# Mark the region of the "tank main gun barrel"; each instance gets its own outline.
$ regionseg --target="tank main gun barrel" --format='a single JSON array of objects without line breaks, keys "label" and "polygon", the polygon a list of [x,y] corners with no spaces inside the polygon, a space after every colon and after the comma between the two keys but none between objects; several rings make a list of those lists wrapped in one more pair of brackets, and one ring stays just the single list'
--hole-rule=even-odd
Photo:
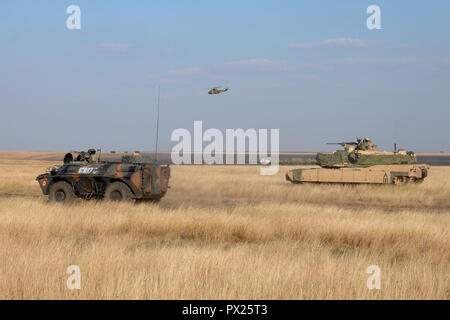
[{"label": "tank main gun barrel", "polygon": [[331,142],[333,143],[328,143],[326,144],[333,145],[339,145],[343,146],[348,145],[355,145],[355,146],[359,144],[356,142]]}]

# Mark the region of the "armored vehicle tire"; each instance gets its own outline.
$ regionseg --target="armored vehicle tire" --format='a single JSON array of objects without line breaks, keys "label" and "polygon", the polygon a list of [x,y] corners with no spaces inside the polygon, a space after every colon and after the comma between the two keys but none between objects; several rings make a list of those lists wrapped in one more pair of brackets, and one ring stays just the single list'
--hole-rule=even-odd
[{"label": "armored vehicle tire", "polygon": [[131,191],[128,186],[124,183],[119,181],[111,183],[107,188],[106,187],[104,198],[105,196],[105,200],[110,201],[129,201],[133,200],[133,195]]},{"label": "armored vehicle tire", "polygon": [[76,197],[76,196],[71,184],[67,182],[63,181],[60,181],[55,183],[50,186],[49,195],[49,201],[54,202],[65,202],[65,203],[73,201]]}]

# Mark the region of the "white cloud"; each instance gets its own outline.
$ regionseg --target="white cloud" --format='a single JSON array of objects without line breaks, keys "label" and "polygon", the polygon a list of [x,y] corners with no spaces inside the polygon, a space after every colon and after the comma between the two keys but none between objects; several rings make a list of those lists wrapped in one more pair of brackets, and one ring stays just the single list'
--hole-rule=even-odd
[{"label": "white cloud", "polygon": [[368,47],[375,44],[375,41],[371,40],[365,40],[349,38],[338,38],[336,39],[328,39],[323,41],[317,42],[303,42],[305,43],[292,42],[288,44],[289,47],[294,48],[304,49],[320,47],[341,47],[346,48],[344,47],[357,48],[363,48]]},{"label": "white cloud", "polygon": [[417,63],[417,59],[414,57],[408,57],[394,58],[384,59],[369,57],[359,57],[355,58],[349,58],[339,59],[328,61],[329,64],[340,65],[354,65],[361,64],[370,65],[393,64],[413,64]]},{"label": "white cloud", "polygon": [[359,57],[355,58],[347,58],[332,60],[327,63],[332,64],[345,64],[349,65],[362,64],[378,64],[382,61],[380,59],[367,57]]},{"label": "white cloud", "polygon": [[153,83],[162,84],[166,84],[183,85],[190,84],[190,75],[196,75],[202,73],[202,69],[198,68],[191,68],[187,68],[170,70],[162,74],[150,74],[145,77]]}]

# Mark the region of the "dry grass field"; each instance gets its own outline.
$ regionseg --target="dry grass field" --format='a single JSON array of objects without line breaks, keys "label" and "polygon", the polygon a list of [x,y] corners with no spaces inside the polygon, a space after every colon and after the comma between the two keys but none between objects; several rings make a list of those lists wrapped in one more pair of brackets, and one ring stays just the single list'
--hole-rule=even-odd
[{"label": "dry grass field", "polygon": [[[278,176],[260,176],[257,166],[172,166],[171,190],[160,204],[114,204],[91,201],[65,206],[47,204],[34,177],[56,161],[43,161],[47,156],[8,153],[0,156],[0,299],[357,299],[450,299],[450,167],[434,167],[423,184],[399,186],[292,185],[283,179],[288,167],[281,167]],[[381,270],[381,290],[368,290],[366,268],[377,264]],[[78,265],[81,270],[81,290],[67,290],[68,265]]]}]

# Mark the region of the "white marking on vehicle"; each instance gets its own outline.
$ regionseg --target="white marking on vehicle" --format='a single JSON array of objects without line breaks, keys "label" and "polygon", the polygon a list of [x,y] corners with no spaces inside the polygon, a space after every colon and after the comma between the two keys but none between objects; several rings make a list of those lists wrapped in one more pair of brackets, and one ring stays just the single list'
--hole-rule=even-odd
[{"label": "white marking on vehicle", "polygon": [[96,174],[97,172],[97,168],[91,167],[80,167],[78,171],[79,174]]}]

